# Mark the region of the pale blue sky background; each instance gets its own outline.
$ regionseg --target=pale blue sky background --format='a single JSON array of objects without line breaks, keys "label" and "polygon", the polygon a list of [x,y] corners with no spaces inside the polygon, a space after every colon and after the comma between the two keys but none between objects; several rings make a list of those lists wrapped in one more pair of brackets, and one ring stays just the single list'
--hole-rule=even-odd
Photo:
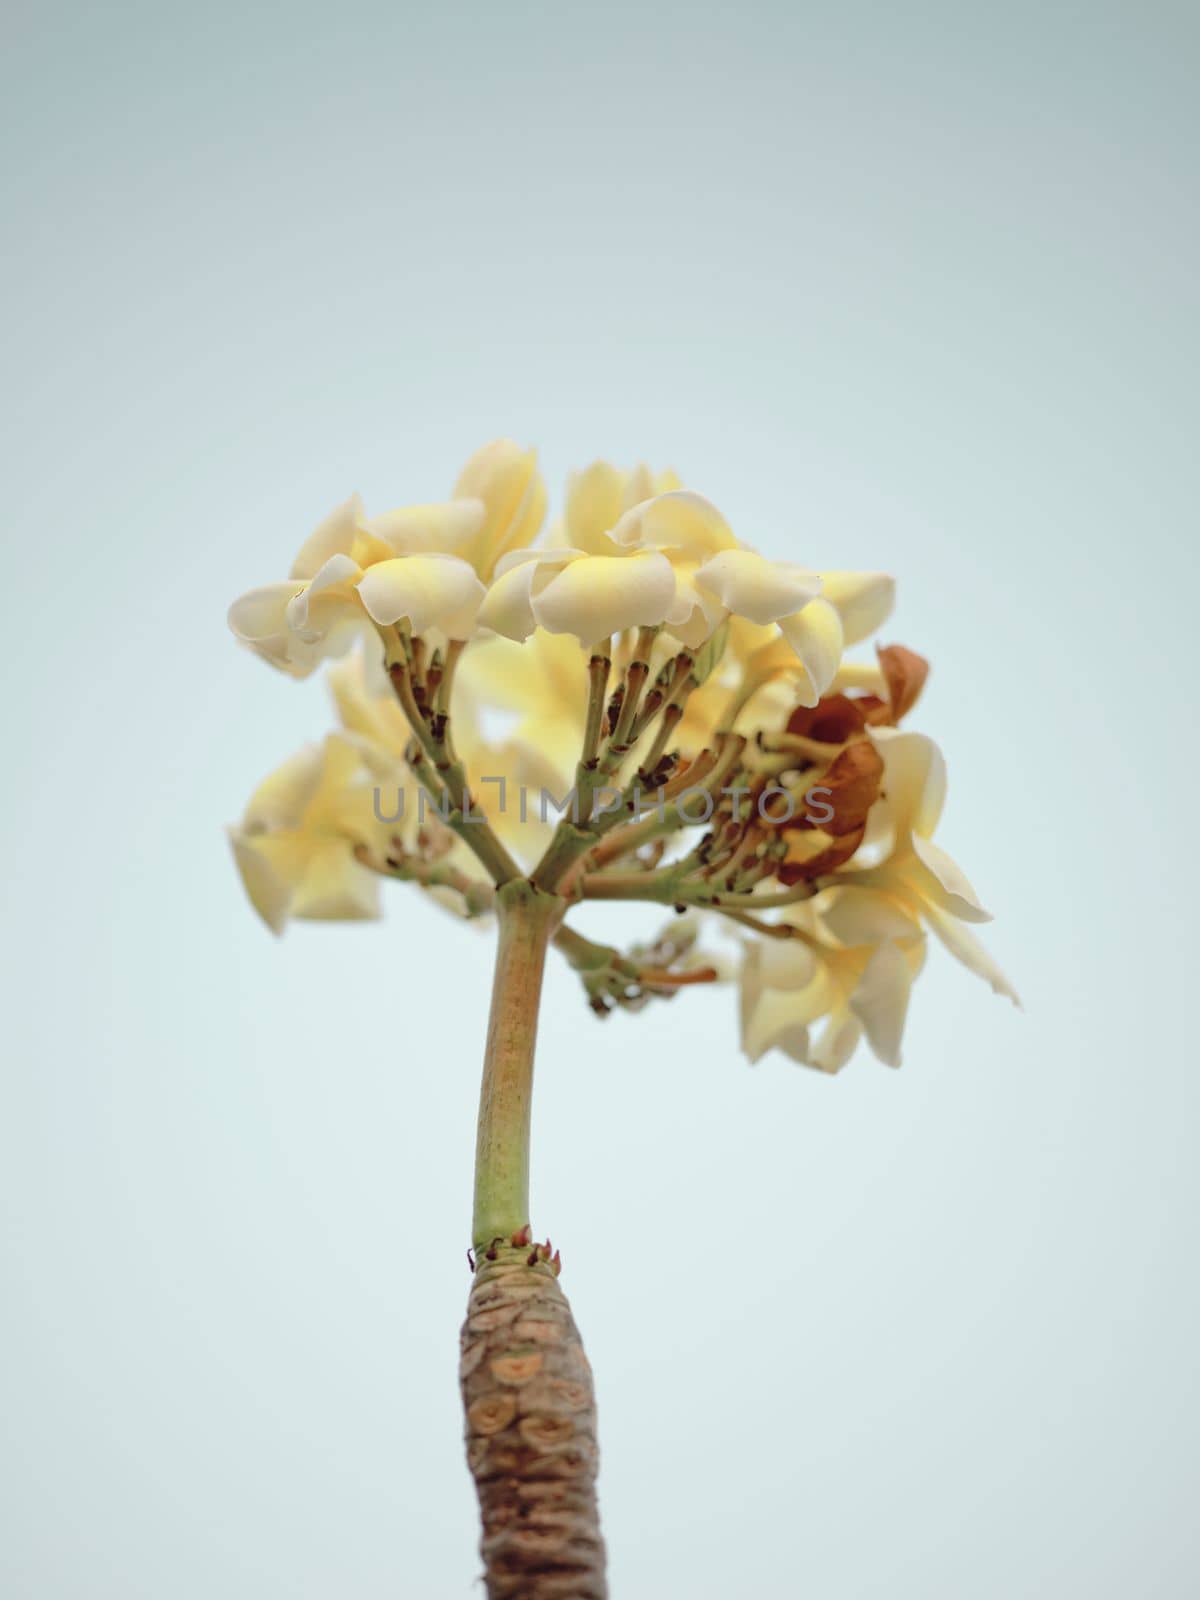
[{"label": "pale blue sky background", "polygon": [[998,915],[988,941],[1026,996],[1021,1016],[937,956],[920,982],[901,1073],[861,1060],[833,1083],[780,1062],[744,1065],[728,991],[596,1024],[557,965],[549,989],[536,1109],[535,1225],[554,1236],[597,1373],[614,1596],[901,1597],[1192,1596],[1200,1585],[1195,1499],[1197,1408],[1194,752],[1197,12],[1190,4],[707,6],[10,6],[5,17],[3,259],[6,485],[5,1043],[0,1172],[4,1192],[0,1588],[15,1600],[300,1600],[470,1597],[478,1564],[454,1379],[488,943],[396,889],[384,926],[296,929],[276,945],[242,903],[221,832],[261,774],[326,723],[321,686],[291,686],[232,648],[222,618],[233,593],[281,574],[302,532],[354,487],[377,505],[439,496],[471,447],[501,432],[539,444],[551,484],[593,454],[671,462],[767,552],[823,565],[887,566],[902,580],[893,635],[931,654],[936,672],[920,719],[948,751],[952,792],[943,834]]}]

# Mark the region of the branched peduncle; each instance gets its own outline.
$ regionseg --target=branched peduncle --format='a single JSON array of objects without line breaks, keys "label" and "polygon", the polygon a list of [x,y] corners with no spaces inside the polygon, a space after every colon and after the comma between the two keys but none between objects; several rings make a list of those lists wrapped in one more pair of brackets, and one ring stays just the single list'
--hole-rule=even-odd
[{"label": "branched peduncle", "polygon": [[472,877],[450,863],[407,851],[398,838],[390,840],[390,851],[382,862],[376,861],[362,844],[355,847],[355,856],[364,865],[383,876],[414,883],[427,890],[442,889],[450,890],[461,898],[463,915],[468,918],[486,916],[495,909],[495,890],[491,882]]},{"label": "branched peduncle", "polygon": [[[677,761],[666,753],[692,687],[695,657],[682,650],[664,667],[648,693],[651,654],[658,629],[644,627],[637,632],[620,682],[602,712],[609,673],[608,655],[594,654],[589,665],[589,695],[583,746],[577,772],[574,815],[563,817],[532,878],[546,892],[568,892],[588,856],[611,831],[638,821],[648,792],[653,797],[658,814],[653,832],[667,834],[689,824],[678,808],[666,809],[666,801],[674,798],[671,777]],[[606,805],[596,814],[595,801],[602,789],[610,788],[637,745],[658,720],[660,726],[648,753],[620,793],[617,805]],[[699,790],[702,777],[720,763],[717,753],[704,751],[692,770],[692,787]],[[728,749],[736,736],[721,738],[722,749]],[[605,724],[611,730],[600,748]]]},{"label": "branched peduncle", "polygon": [[497,885],[520,876],[520,868],[474,803],[468,788],[465,768],[455,752],[448,709],[450,684],[460,651],[448,648],[444,666],[440,664],[432,697],[424,670],[424,652],[421,639],[414,640],[394,628],[379,630],[385,646],[388,676],[413,733],[413,742],[407,754],[409,766],[436,802],[441,820],[466,843]]}]

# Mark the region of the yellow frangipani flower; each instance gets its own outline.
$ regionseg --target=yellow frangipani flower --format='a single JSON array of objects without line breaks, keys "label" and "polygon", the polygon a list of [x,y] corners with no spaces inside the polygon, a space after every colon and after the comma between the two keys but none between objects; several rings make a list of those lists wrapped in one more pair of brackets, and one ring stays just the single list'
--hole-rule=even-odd
[{"label": "yellow frangipani flower", "polygon": [[347,737],[330,733],[320,745],[305,747],[262,782],[250,799],[241,824],[227,831],[247,895],[267,926],[280,934],[289,919],[355,920],[379,916],[379,878],[356,859],[355,847],[377,845],[382,831],[374,816],[370,775],[359,747]]},{"label": "yellow frangipani flower", "polygon": [[235,635],[272,664],[296,677],[308,676],[324,659],[345,653],[366,625],[403,623],[418,635],[435,626],[449,638],[467,638],[473,630],[484,586],[468,561],[439,551],[438,544],[465,542],[476,534],[484,521],[481,501],[462,501],[407,509],[369,520],[357,494],[334,510],[305,542],[292,567],[291,579],[249,591],[230,607],[229,624]]},{"label": "yellow frangipani flower", "polygon": [[[920,733],[880,725],[867,731],[883,762],[881,795],[869,812],[866,837],[856,853],[815,897],[785,909],[778,918],[795,932],[777,943],[747,946],[741,981],[743,1047],[754,1061],[772,1047],[828,1072],[840,1070],[864,1034],[878,1059],[897,1066],[909,991],[923,959],[927,927],[960,962],[1016,1003],[1017,995],[1000,969],[963,924],[990,920],[963,871],[931,838],[945,804],[945,763],[935,741]],[[809,1030],[823,1018],[825,1027],[815,1042]]]},{"label": "yellow frangipani flower", "polygon": [[[801,658],[777,629],[734,616],[729,619],[727,642],[715,670],[687,700],[677,735],[683,750],[692,754],[711,739],[711,731],[723,717],[737,730],[783,723],[794,705],[815,706],[824,692],[855,688],[883,693],[886,687],[878,662],[859,663],[841,659],[831,680],[822,691],[807,658]],[[884,573],[820,572],[821,595],[839,614],[845,646],[859,643],[882,626],[894,604],[894,581]]]},{"label": "yellow frangipani flower", "polygon": [[838,609],[820,596],[823,582],[817,573],[792,563],[768,561],[739,542],[715,506],[693,491],[668,487],[630,506],[630,487],[646,488],[649,474],[622,474],[606,463],[596,463],[570,480],[564,534],[570,544],[538,550],[518,551],[501,560],[479,617],[481,624],[511,639],[523,641],[539,626],[550,632],[575,635],[587,648],[631,627],[662,626],[686,648],[698,650],[731,615],[778,628],[820,694],[828,685],[840,659],[844,631]]},{"label": "yellow frangipani flower", "polygon": [[801,1063],[834,1074],[845,1065],[864,1035],[878,1060],[898,1067],[911,987],[925,960],[925,938],[919,924],[886,896],[866,889],[832,888],[815,900],[789,908],[784,920],[798,932],[794,939],[747,942],[741,978],[740,1008],[743,1049],[753,1062],[774,1047]]},{"label": "yellow frangipani flower", "polygon": [[540,533],[546,512],[547,495],[534,450],[524,448],[505,438],[483,446],[468,459],[453,489],[454,500],[478,500],[485,508],[481,527],[468,543],[453,552],[468,560],[485,584],[492,578],[497,561],[512,550],[529,545]]},{"label": "yellow frangipani flower", "polygon": [[568,476],[563,521],[553,542],[578,548],[593,555],[619,554],[607,537],[624,514],[655,495],[679,489],[683,486],[673,470],[655,472],[642,462],[627,472],[603,460],[597,460],[585,468],[572,471]]},{"label": "yellow frangipani flower", "polygon": [[932,838],[941,816],[946,794],[945,759],[933,738],[915,731],[879,726],[868,732],[883,761],[882,796],[870,812],[865,843],[838,877],[884,894],[928,926],[953,955],[1000,994],[1020,1004],[1011,983],[964,924],[991,921],[963,870]]},{"label": "yellow frangipani flower", "polygon": [[499,556],[538,534],[545,511],[545,492],[533,452],[502,439],[482,448],[468,460],[448,502],[407,506],[369,518],[357,494],[335,509],[303,544],[293,564],[289,580],[253,589],[234,603],[228,616],[232,631],[255,652],[294,677],[308,676],[323,659],[345,653],[364,626],[400,624],[416,635],[435,631],[445,638],[463,640],[473,633],[480,602]]},{"label": "yellow frangipani flower", "polygon": [[[797,651],[782,625],[777,630],[737,617],[732,619],[729,642],[718,683],[739,689],[739,708],[743,710],[753,701],[755,721],[771,720],[761,696],[778,702],[814,707],[824,693],[845,687],[882,687],[878,666],[847,662],[840,654],[841,648],[864,641],[886,621],[894,604],[895,584],[889,575],[873,572],[824,571],[819,574],[821,597],[836,614],[839,628],[827,631],[825,652],[821,651],[819,634],[807,651]],[[840,628],[840,644],[835,658],[833,646]],[[718,685],[714,683],[706,699],[711,701]]]},{"label": "yellow frangipani flower", "polygon": [[[609,535],[624,514],[650,495],[678,487],[674,473],[655,474],[642,464],[627,473],[602,460],[569,476],[563,520],[549,546],[537,551],[517,551],[499,564],[497,575],[481,612],[480,622],[506,638],[524,642],[539,625],[554,633],[573,634],[588,646],[630,627],[657,625],[674,589],[669,564],[655,553],[630,550],[616,544]],[[586,615],[581,633],[571,606],[571,596],[587,592]],[[576,569],[571,580],[559,582],[568,567]],[[543,605],[544,592],[553,586],[554,591]]]}]

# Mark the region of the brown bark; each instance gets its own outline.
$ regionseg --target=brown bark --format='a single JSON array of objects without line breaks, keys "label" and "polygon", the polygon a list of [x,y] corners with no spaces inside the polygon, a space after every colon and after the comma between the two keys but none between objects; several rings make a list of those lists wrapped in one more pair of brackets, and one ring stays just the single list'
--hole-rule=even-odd
[{"label": "brown bark", "polygon": [[595,1488],[598,1458],[595,1403],[590,1366],[552,1264],[539,1259],[530,1266],[531,1247],[514,1248],[506,1241],[479,1256],[461,1339],[460,1379],[466,1416],[467,1459],[479,1496],[483,1529],[481,1547],[488,1600],[604,1600],[607,1592]]}]

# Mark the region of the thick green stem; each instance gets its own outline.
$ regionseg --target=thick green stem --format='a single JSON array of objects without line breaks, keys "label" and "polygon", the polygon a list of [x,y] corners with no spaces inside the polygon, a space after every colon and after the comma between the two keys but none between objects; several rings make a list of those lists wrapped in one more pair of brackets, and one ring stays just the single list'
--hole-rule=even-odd
[{"label": "thick green stem", "polygon": [[495,1239],[508,1239],[529,1223],[529,1147],[533,1068],[538,1016],[546,953],[566,907],[564,900],[536,889],[527,879],[514,879],[495,892],[499,934],[477,1130],[473,1240],[476,1248],[486,1250]]},{"label": "thick green stem", "polygon": [[[547,947],[556,938],[566,901],[540,891],[527,879],[515,879],[495,890],[499,939],[479,1113],[475,1192],[473,1280],[461,1345],[460,1379],[466,1418],[467,1459],[480,1501],[485,1592],[489,1600],[606,1600],[605,1561],[595,1490],[597,1467],[596,1408],[589,1364],[558,1279],[560,1259],[548,1244],[535,1245],[529,1225],[529,1145],[532,1075],[539,1002]],[[570,955],[577,956],[577,940],[567,940]]]}]

